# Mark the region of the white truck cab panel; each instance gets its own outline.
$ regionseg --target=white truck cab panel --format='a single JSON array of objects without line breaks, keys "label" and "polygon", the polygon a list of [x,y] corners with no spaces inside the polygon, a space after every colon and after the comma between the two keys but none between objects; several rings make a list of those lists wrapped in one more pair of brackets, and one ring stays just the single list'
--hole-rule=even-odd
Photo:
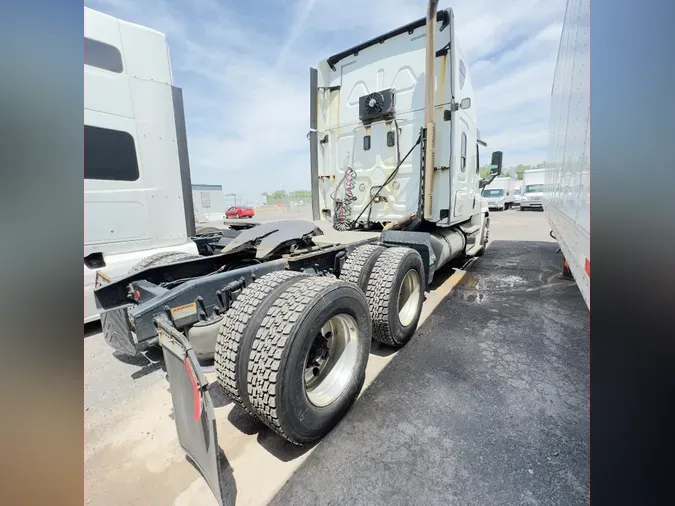
[{"label": "white truck cab panel", "polygon": [[[316,99],[316,132],[318,139],[318,184],[320,218],[325,219],[338,213],[347,221],[356,219],[379,189],[390,177],[398,164],[415,145],[424,124],[425,88],[425,20],[422,19],[319,62],[317,82],[312,92]],[[442,226],[466,221],[480,212],[480,195],[477,187],[478,175],[477,144],[478,135],[474,96],[468,65],[455,38],[453,11],[449,8],[437,14],[435,45],[436,49],[434,110],[435,132],[435,168],[432,179],[432,221]],[[383,188],[379,197],[359,219],[360,223],[397,221],[419,212],[420,196],[421,153],[418,145],[401,165],[394,179]],[[465,97],[474,103],[467,110],[454,107]],[[365,118],[372,110],[376,110],[372,120]],[[372,107],[363,105],[372,100]]]},{"label": "white truck cab panel", "polygon": [[[181,165],[181,149],[187,161],[187,147],[181,127],[184,123],[181,91],[173,87],[168,46],[165,35],[152,29],[126,22],[85,7],[84,116],[85,159],[84,176],[85,225],[84,230],[84,258],[101,254],[107,274],[122,275],[139,260],[157,252],[169,250],[197,253],[196,246],[189,238],[190,225],[185,210],[192,206],[189,176],[189,168]],[[97,263],[85,262],[85,322],[98,318],[91,291]]]}]

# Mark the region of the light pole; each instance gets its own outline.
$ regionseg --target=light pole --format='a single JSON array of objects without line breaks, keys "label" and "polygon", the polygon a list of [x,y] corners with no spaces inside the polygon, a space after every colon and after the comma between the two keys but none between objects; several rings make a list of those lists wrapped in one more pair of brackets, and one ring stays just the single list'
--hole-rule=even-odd
[{"label": "light pole", "polygon": [[224,194],[224,196],[229,197],[227,196],[234,197],[234,205],[236,208],[237,202],[237,198],[236,193],[227,193],[229,194]]}]

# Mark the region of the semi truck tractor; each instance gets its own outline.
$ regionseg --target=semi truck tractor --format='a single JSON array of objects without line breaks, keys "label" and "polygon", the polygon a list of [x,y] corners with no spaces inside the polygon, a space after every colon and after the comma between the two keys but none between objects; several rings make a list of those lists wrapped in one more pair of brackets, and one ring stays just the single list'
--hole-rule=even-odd
[{"label": "semi truck tractor", "polygon": [[588,4],[579,0],[568,0],[551,93],[550,133],[543,201],[544,209],[553,233],[565,258],[565,268],[570,270],[590,310],[590,165],[589,152],[590,148],[589,79],[589,19]]},{"label": "semi truck tractor", "polygon": [[543,209],[543,195],[546,169],[531,169],[523,171],[522,189],[523,187],[520,205],[520,210],[523,211],[530,209]]},{"label": "semi truck tractor", "polygon": [[482,179],[479,174],[479,139],[475,97],[467,61],[457,40],[453,9],[437,11],[437,1],[431,0],[425,17],[323,59],[309,74],[309,149],[314,221],[282,221],[263,224],[241,232],[214,255],[149,266],[112,281],[100,278],[95,294],[99,310],[115,314],[115,323],[103,331],[115,335],[107,340],[116,350],[137,352],[158,342],[163,348],[179,440],[222,504],[223,488],[213,403],[198,355],[212,349],[218,384],[233,402],[297,446],[317,441],[332,429],[356,400],[364,381],[372,339],[392,347],[402,347],[412,338],[418,323],[424,297],[438,269],[452,260],[482,255],[489,241],[490,213],[480,191],[502,172],[502,152],[492,153],[490,178]]},{"label": "semi truck tractor", "polygon": [[497,209],[502,211],[507,210],[513,207],[515,200],[515,189],[517,181],[510,177],[500,177],[494,179],[490,184],[483,189],[482,194],[483,197],[487,202],[489,209]]},{"label": "semi truck tractor", "polygon": [[[84,7],[84,139],[85,143],[84,182],[84,323],[100,319],[93,293],[97,273],[102,272],[111,280],[133,271],[160,263],[195,257],[214,252],[207,242],[215,244],[222,239],[222,233],[195,226],[183,106],[182,90],[173,85],[168,46],[164,34]],[[224,232],[230,238],[238,233],[235,229]]]}]

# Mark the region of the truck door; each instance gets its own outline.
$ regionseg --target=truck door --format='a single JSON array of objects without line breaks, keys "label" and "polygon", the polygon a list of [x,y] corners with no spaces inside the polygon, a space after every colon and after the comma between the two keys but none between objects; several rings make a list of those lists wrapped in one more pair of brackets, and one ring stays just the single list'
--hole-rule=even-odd
[{"label": "truck door", "polygon": [[470,107],[466,109],[459,108],[452,112],[452,127],[453,131],[451,164],[452,171],[451,190],[453,200],[453,210],[450,222],[460,222],[471,218],[480,208],[480,192],[478,188],[477,153],[476,149],[478,137],[476,106],[471,77],[466,60],[458,44],[454,38],[451,51],[452,55],[452,65],[456,70],[452,74],[452,78],[454,93],[454,103],[459,104],[464,98],[472,101]]},{"label": "truck door", "polygon": [[469,126],[465,118],[460,117],[458,122],[459,128],[459,145],[458,156],[455,157],[456,163],[453,164],[453,190],[455,198],[454,217],[462,217],[470,213],[473,209],[475,202],[471,203],[474,197],[473,185],[468,184],[473,181],[473,172],[470,167],[470,158],[474,158],[469,154],[474,150],[469,150],[468,144],[469,132]]}]

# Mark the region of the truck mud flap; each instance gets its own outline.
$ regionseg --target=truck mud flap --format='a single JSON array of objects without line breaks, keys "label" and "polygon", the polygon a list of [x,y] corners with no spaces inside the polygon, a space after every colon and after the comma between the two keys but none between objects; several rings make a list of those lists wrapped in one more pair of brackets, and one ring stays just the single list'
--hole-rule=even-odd
[{"label": "truck mud flap", "polygon": [[217,437],[214,406],[208,390],[208,382],[200,367],[193,349],[188,340],[174,328],[165,316],[159,316],[153,320],[158,330],[159,342],[162,347],[169,383],[179,441],[191,462],[196,466],[205,479],[221,506],[225,506],[226,494],[221,472],[223,462]]}]

